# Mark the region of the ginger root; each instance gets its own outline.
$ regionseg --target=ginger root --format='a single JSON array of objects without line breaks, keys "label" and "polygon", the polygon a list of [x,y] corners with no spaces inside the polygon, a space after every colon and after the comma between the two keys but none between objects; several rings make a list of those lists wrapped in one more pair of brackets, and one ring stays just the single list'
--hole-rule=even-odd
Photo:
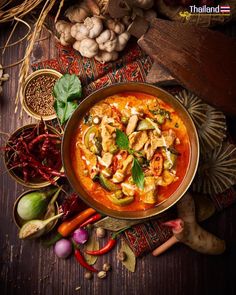
[{"label": "ginger root", "polygon": [[179,202],[177,205],[178,215],[178,219],[170,221],[163,223],[167,226],[171,227],[173,234],[173,236],[163,244],[154,250],[152,253],[155,257],[161,254],[176,243],[181,242],[185,244],[191,248],[201,253],[215,255],[222,254],[225,250],[225,241],[220,239],[212,234],[208,232],[198,225],[195,215],[195,206],[193,198],[188,192]]}]

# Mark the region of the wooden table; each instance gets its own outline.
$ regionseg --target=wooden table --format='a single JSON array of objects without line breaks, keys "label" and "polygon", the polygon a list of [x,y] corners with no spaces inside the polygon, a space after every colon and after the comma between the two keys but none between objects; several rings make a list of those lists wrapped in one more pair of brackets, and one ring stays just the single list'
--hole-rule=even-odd
[{"label": "wooden table", "polygon": [[[110,262],[113,269],[105,280],[94,278],[91,282],[83,279],[84,271],[73,258],[65,260],[59,260],[54,254],[52,248],[46,249],[37,241],[20,241],[17,236],[17,229],[12,220],[12,209],[15,199],[26,189],[16,183],[6,172],[1,160],[0,194],[0,222],[1,234],[0,238],[1,280],[0,293],[8,295],[13,294],[27,295],[38,294],[48,295],[97,294],[109,295],[113,294],[130,295],[137,294],[142,295],[147,294],[170,295],[236,294],[235,266],[236,262],[236,205],[235,205],[216,215],[203,224],[205,228],[226,240],[227,250],[223,255],[214,257],[199,254],[183,245],[177,245],[157,259],[151,255],[138,259],[135,273],[129,273],[116,259],[116,249],[98,260],[97,267],[100,268],[104,262]],[[10,75],[10,80],[3,85],[3,92],[0,96],[0,131],[12,133],[16,128],[33,121],[24,113],[20,119],[20,112],[14,113],[14,102],[16,95],[18,80],[19,66],[6,70]],[[47,40],[36,44],[32,57],[33,61],[44,59],[55,56],[54,43]],[[4,65],[9,64],[23,57],[25,47],[24,42],[7,50],[4,56]],[[10,31],[7,25],[0,29],[0,47],[4,44]],[[24,32],[18,28],[13,39],[19,38]],[[4,143],[4,137],[1,137],[1,147]],[[80,290],[75,290],[77,286],[81,286]]]}]

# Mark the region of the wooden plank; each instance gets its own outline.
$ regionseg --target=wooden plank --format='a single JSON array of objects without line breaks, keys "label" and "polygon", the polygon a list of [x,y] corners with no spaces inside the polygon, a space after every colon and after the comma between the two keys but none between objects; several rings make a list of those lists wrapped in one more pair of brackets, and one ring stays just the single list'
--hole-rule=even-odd
[{"label": "wooden plank", "polygon": [[205,28],[201,28],[191,25],[159,19],[154,19],[151,24],[149,30],[139,39],[138,43],[143,50],[152,57],[155,61],[163,66],[181,84],[209,103],[228,113],[236,114],[236,106],[235,102],[236,92],[236,86],[235,82],[236,72],[236,41],[232,38],[227,37],[223,34]]}]

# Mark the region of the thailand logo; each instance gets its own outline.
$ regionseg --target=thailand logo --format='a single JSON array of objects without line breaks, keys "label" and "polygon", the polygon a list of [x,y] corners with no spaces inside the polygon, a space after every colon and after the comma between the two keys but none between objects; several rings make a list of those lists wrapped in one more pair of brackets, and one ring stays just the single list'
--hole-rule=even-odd
[{"label": "thailand logo", "polygon": [[220,13],[226,14],[230,14],[230,6],[220,6]]},{"label": "thailand logo", "polygon": [[223,5],[225,6],[220,5],[216,6],[208,6],[206,5],[202,6],[190,5],[189,7],[189,11],[180,11],[179,14],[180,16],[185,18],[188,19],[192,16],[201,14],[201,15],[205,16],[204,15],[208,16],[211,15],[217,16],[215,15],[222,16],[230,16],[231,13],[229,5]]}]

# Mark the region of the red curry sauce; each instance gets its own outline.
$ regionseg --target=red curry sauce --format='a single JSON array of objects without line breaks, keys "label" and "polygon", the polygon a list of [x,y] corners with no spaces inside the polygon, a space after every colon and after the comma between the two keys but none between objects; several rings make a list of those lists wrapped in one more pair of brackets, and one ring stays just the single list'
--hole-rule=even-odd
[{"label": "red curry sauce", "polygon": [[155,204],[149,204],[145,203],[140,199],[140,195],[137,193],[134,194],[134,201],[128,205],[120,207],[114,204],[109,200],[108,195],[113,194],[102,187],[99,182],[94,182],[89,175],[84,174],[87,169],[86,159],[83,152],[79,146],[79,144],[83,143],[84,138],[84,134],[89,127],[84,122],[84,118],[82,118],[76,131],[74,139],[71,145],[71,152],[74,170],[79,182],[80,182],[87,193],[98,202],[109,208],[120,211],[122,210],[127,211],[138,211],[147,209],[156,206],[171,196],[180,185],[184,178],[189,165],[190,153],[190,148],[189,139],[185,125],[179,116],[171,106],[159,99],[153,96],[144,93],[128,92],[110,96],[94,106],[104,103],[113,107],[118,114],[122,115],[125,109],[131,109],[135,112],[148,113],[152,118],[152,115],[149,111],[149,107],[154,102],[158,102],[159,108],[164,109],[170,114],[170,119],[166,119],[164,123],[160,125],[161,132],[172,129],[176,135],[176,141],[178,138],[178,143],[174,147],[178,154],[175,166],[176,176],[175,181],[166,186],[158,185],[156,192],[157,196]]}]

